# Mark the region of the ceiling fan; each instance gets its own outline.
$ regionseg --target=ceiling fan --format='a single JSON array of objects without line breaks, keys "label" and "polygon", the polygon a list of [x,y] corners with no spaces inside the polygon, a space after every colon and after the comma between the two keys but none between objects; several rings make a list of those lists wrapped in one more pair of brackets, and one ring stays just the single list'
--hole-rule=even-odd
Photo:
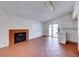
[{"label": "ceiling fan", "polygon": [[50,6],[51,11],[52,10],[56,10],[55,9],[53,2],[54,1],[44,1],[45,6],[48,2]]}]

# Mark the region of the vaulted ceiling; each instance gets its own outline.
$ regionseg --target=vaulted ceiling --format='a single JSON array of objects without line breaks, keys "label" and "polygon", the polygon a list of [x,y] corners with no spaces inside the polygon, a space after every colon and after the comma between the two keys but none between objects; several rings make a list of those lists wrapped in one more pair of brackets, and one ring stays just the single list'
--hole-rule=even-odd
[{"label": "vaulted ceiling", "polygon": [[0,10],[1,8],[3,12],[8,15],[13,16],[22,17],[23,18],[37,20],[43,22],[47,21],[52,19],[52,20],[59,17],[67,14],[71,12],[72,12],[73,8],[74,2],[70,1],[72,2],[66,1],[52,1],[53,4],[55,8],[55,10],[52,9],[51,11],[48,1],[45,5],[43,1],[7,1],[5,2],[0,2]]}]

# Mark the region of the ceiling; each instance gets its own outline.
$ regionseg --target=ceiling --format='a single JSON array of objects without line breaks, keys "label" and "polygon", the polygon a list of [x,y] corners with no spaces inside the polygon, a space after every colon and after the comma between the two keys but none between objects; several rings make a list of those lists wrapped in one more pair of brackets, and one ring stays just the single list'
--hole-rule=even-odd
[{"label": "ceiling", "polygon": [[53,1],[52,3],[54,4],[55,10],[51,10],[48,2],[47,1],[46,6],[43,1],[6,1],[8,2],[3,1],[5,2],[0,2],[0,10],[1,8],[3,12],[8,15],[12,16],[23,17],[21,18],[31,19],[43,22],[47,21],[52,19],[52,20],[59,17],[67,14],[71,12],[72,12],[73,8],[74,2],[70,1],[72,2],[66,1]]}]

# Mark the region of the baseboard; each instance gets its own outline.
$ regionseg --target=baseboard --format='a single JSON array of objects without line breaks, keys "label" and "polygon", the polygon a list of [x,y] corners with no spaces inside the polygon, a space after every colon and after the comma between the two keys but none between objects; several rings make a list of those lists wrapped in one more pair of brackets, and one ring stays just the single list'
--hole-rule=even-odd
[{"label": "baseboard", "polygon": [[74,43],[75,44],[79,44],[76,42],[72,42],[74,41],[67,40],[67,42]]},{"label": "baseboard", "polygon": [[35,38],[33,38],[29,40],[36,39],[43,37],[50,37],[47,35],[43,35]]},{"label": "baseboard", "polygon": [[43,37],[43,35],[38,37],[36,37],[29,40],[36,39]]},{"label": "baseboard", "polygon": [[47,35],[42,35],[42,37],[50,37]]}]

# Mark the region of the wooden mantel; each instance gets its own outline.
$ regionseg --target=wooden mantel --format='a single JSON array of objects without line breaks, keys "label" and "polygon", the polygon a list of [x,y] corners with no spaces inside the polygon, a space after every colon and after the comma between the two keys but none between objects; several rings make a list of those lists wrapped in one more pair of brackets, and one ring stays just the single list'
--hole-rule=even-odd
[{"label": "wooden mantel", "polygon": [[25,32],[26,32],[26,40],[29,40],[29,30],[27,29],[10,29],[9,32],[9,47],[14,47],[14,33]]}]

